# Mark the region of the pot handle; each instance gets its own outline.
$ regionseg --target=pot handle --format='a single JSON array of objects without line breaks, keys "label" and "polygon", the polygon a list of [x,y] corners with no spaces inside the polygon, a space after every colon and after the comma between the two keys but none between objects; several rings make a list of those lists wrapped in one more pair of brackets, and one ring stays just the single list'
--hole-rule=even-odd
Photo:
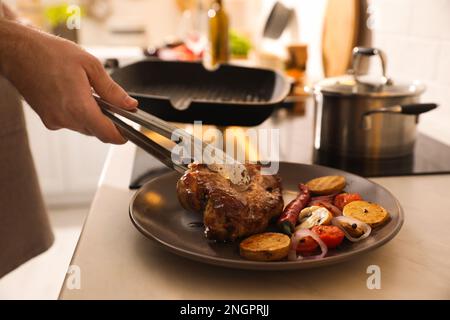
[{"label": "pot handle", "polygon": [[375,48],[367,47],[355,47],[352,52],[352,71],[355,81],[360,84],[367,84],[359,79],[360,74],[359,69],[361,56],[378,56],[380,60],[381,64],[382,72],[381,85],[386,85],[392,82],[387,76],[386,65],[386,60],[384,52],[379,49]]},{"label": "pot handle", "polygon": [[363,114],[364,117],[376,113],[392,113],[412,115],[418,115],[430,111],[438,107],[437,103],[417,103],[415,104],[396,105],[392,106],[378,109],[368,111]]},{"label": "pot handle", "polygon": [[437,104],[433,103],[416,103],[418,104],[414,104],[400,105],[401,109],[400,113],[404,114],[413,115],[419,115],[419,114],[427,112],[437,108],[438,106]]},{"label": "pot handle", "polygon": [[418,120],[418,116],[423,113],[430,111],[438,107],[437,103],[416,103],[414,104],[396,105],[389,107],[381,108],[365,112],[362,116],[362,124],[363,128],[367,130],[371,128],[371,115],[378,113],[384,113],[399,114],[412,115],[416,116],[416,121]]}]

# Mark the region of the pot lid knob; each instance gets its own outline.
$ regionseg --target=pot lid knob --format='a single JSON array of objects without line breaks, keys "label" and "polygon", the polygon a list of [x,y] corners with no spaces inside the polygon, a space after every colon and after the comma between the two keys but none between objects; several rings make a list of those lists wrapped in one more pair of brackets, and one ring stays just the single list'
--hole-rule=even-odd
[{"label": "pot lid knob", "polygon": [[[386,56],[382,50],[376,48],[366,47],[354,47],[352,54],[352,68],[351,72],[353,75],[354,79],[357,84],[368,85],[378,87],[386,85],[392,85],[392,80],[387,76],[386,67]],[[368,57],[373,56],[377,56],[380,60],[381,64],[382,74],[380,81],[375,84],[366,82],[361,79],[360,67],[361,57],[366,56]]]}]

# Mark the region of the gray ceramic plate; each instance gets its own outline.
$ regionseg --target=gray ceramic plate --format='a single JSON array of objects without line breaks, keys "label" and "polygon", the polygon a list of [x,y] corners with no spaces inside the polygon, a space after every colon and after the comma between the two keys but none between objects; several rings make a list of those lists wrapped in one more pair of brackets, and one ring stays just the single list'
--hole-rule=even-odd
[{"label": "gray ceramic plate", "polygon": [[333,264],[352,258],[381,246],[389,241],[399,232],[404,220],[402,209],[398,202],[390,192],[375,183],[356,175],[335,169],[321,166],[289,163],[280,163],[280,174],[282,178],[285,203],[289,202],[297,193],[297,186],[299,182],[304,182],[316,177],[327,175],[342,175],[346,177],[347,183],[346,191],[360,193],[364,199],[381,204],[390,214],[391,220],[380,228],[373,230],[372,235],[358,243],[349,243],[346,239],[339,249],[330,250],[325,258],[318,260],[286,261],[272,262],[256,262],[245,260],[240,257],[237,243],[230,243],[226,244],[209,241],[203,236],[202,215],[188,212],[179,205],[176,193],[176,183],[180,174],[170,172],[146,183],[134,196],[130,205],[130,216],[133,223],[145,236],[155,240],[165,248],[184,257],[210,264],[233,268],[263,270],[278,270],[311,268]]}]

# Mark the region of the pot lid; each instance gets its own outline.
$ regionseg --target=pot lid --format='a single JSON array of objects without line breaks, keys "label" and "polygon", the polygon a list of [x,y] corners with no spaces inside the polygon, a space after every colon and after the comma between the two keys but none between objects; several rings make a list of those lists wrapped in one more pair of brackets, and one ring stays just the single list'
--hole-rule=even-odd
[{"label": "pot lid", "polygon": [[[425,89],[424,85],[417,81],[406,83],[395,82],[386,76],[385,54],[381,50],[374,48],[356,47],[353,49],[352,64],[352,68],[349,72],[349,74],[338,77],[324,79],[315,85],[315,91],[325,94],[344,95],[354,95],[384,97],[407,96],[413,96],[421,94]],[[361,56],[377,56],[380,61],[382,75],[377,77],[370,75],[361,75],[359,71]]]},{"label": "pot lid", "polygon": [[348,95],[374,96],[379,97],[411,96],[420,95],[425,89],[424,84],[418,81],[407,83],[397,83],[389,79],[386,83],[379,81],[367,80],[356,80],[354,75],[345,75],[338,77],[328,78],[318,82],[314,87],[315,91],[325,94]]}]

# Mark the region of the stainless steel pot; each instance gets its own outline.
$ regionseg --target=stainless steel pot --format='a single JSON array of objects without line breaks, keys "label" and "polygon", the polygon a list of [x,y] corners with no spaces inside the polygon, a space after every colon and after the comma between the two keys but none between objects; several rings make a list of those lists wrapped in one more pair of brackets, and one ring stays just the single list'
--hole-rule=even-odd
[{"label": "stainless steel pot", "polygon": [[[313,89],[315,101],[315,128],[314,145],[317,150],[348,157],[385,158],[404,156],[413,153],[419,114],[429,111],[437,107],[435,103],[419,103],[421,94],[425,91],[425,86],[417,81],[404,84],[397,84],[386,76],[385,56],[379,49],[371,48],[356,47],[353,51],[353,60],[352,71],[347,75],[339,77],[326,79],[316,84]],[[375,80],[367,75],[359,74],[360,56],[377,56],[381,60],[382,76]]]}]

